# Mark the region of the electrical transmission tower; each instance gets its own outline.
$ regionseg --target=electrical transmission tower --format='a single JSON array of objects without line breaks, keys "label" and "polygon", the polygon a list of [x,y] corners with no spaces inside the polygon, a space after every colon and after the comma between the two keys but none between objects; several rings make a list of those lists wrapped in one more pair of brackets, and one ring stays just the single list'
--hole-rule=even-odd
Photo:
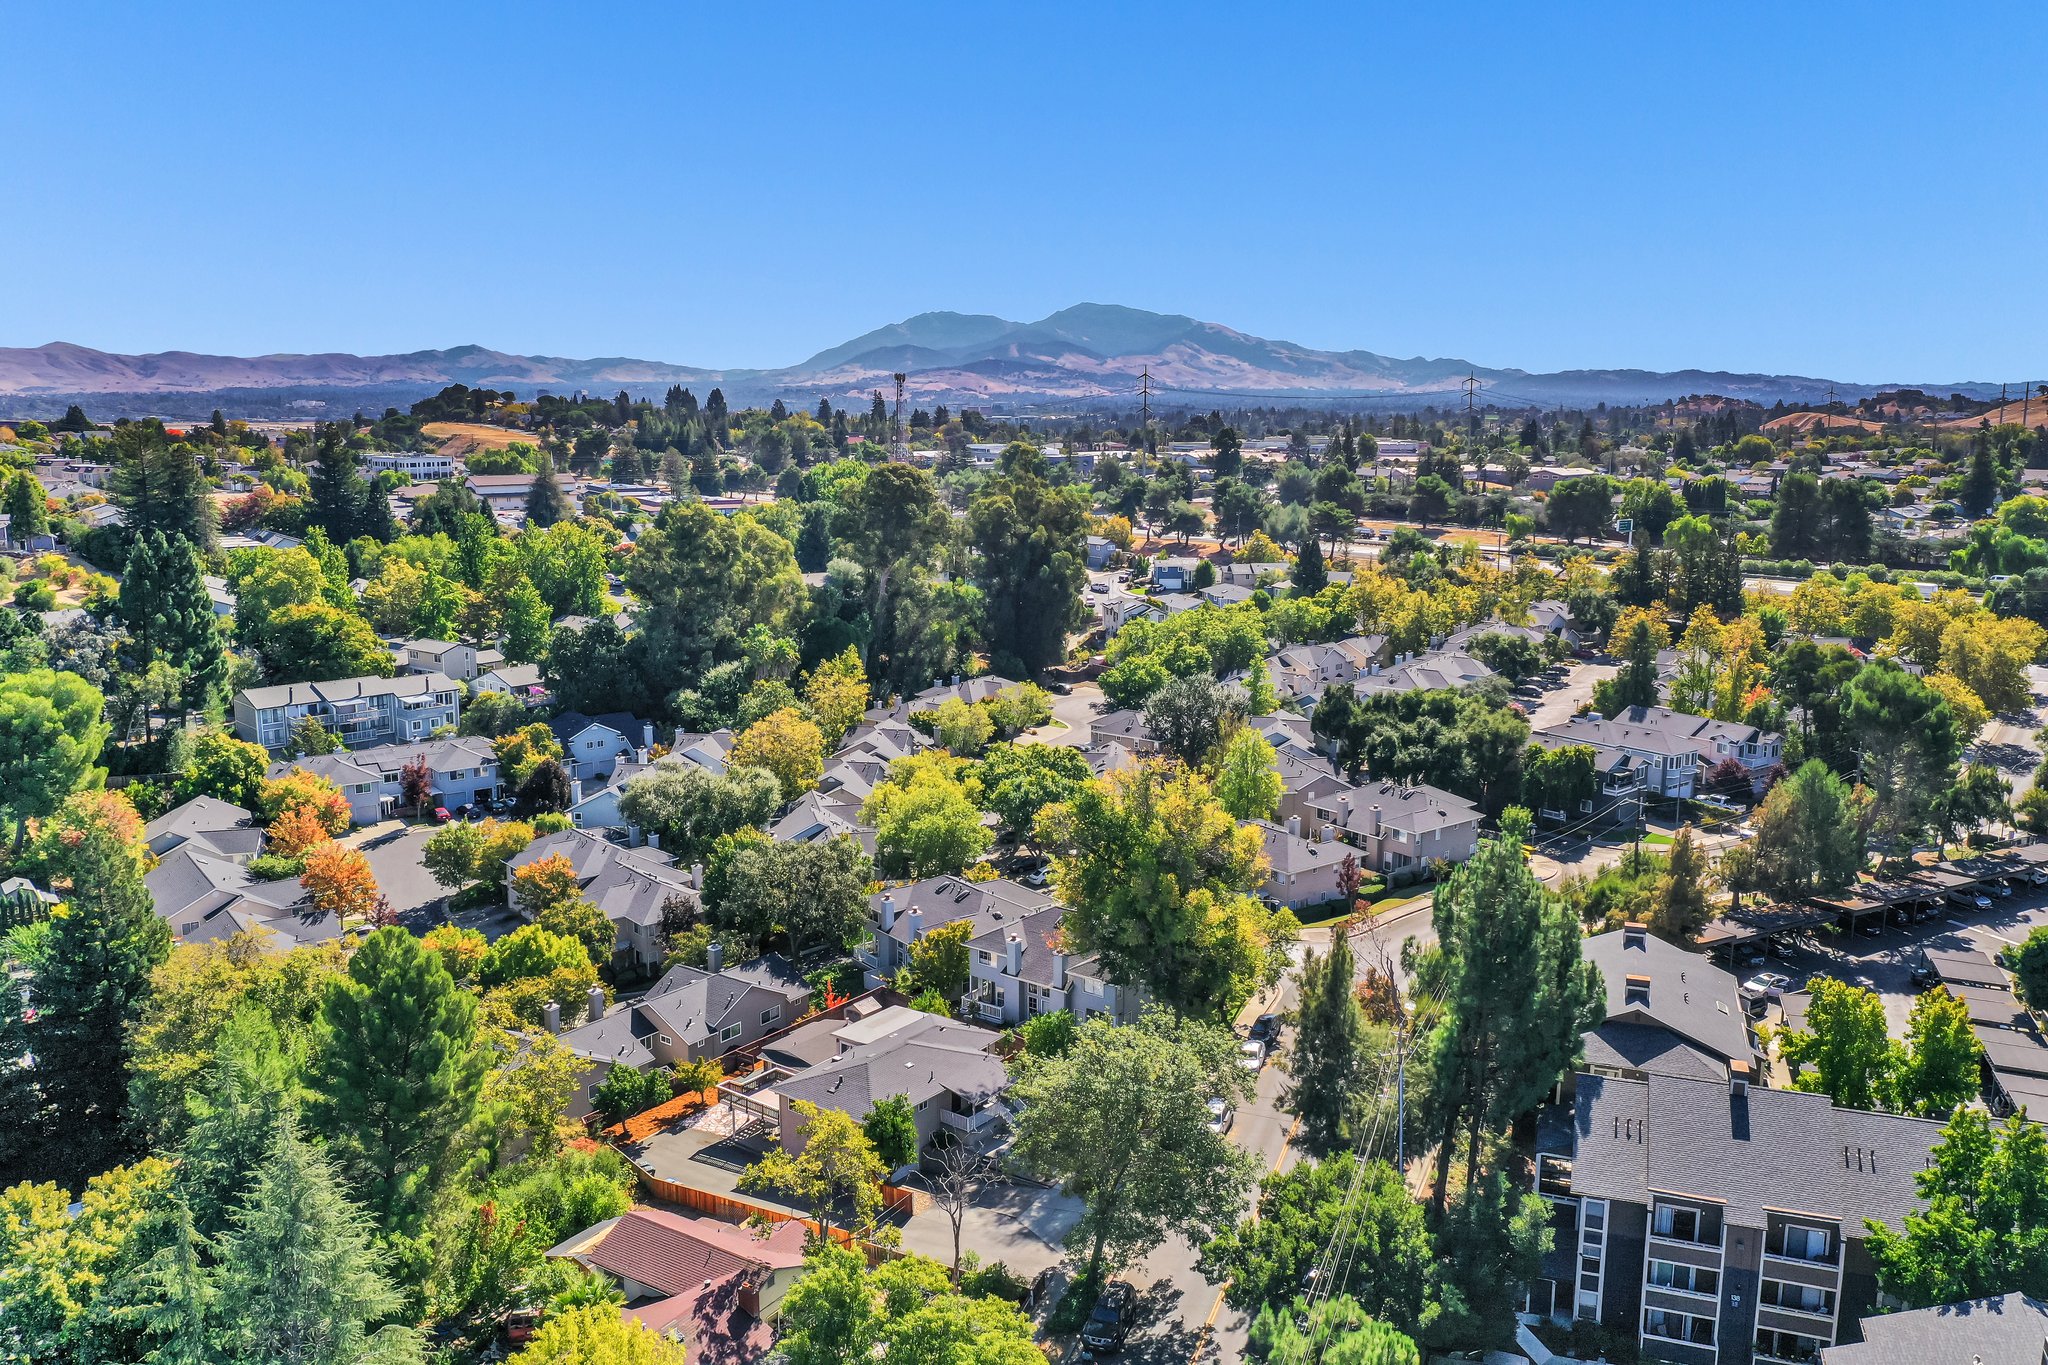
[{"label": "electrical transmission tower", "polygon": [[904,423],[903,408],[907,375],[899,372],[893,375],[895,386],[895,397],[891,451],[891,459],[895,461],[908,461],[909,452]]}]

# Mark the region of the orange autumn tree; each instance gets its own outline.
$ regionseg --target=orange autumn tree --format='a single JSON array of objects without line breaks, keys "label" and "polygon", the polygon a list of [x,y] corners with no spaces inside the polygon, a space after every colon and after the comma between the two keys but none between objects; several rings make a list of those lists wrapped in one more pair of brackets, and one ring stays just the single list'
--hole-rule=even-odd
[{"label": "orange autumn tree", "polygon": [[515,907],[529,918],[537,918],[541,912],[579,895],[580,890],[573,864],[564,854],[551,854],[520,867],[512,875],[512,889]]},{"label": "orange autumn tree", "polygon": [[541,927],[583,944],[594,966],[609,966],[617,934],[606,915],[582,894],[573,865],[565,855],[551,854],[515,870],[510,878],[513,903],[522,914]]},{"label": "orange autumn tree", "polygon": [[274,823],[290,810],[301,807],[310,808],[330,835],[339,835],[347,830],[351,821],[350,810],[346,799],[333,782],[301,769],[293,769],[264,782],[258,791],[257,814],[262,820]]},{"label": "orange autumn tree", "polygon": [[380,899],[380,893],[366,857],[358,850],[329,841],[313,849],[307,856],[300,882],[309,894],[313,908],[317,911],[334,913],[342,922],[369,917]]},{"label": "orange autumn tree", "polygon": [[271,825],[267,833],[267,852],[289,859],[300,858],[331,839],[331,834],[318,813],[310,804],[292,805]]}]

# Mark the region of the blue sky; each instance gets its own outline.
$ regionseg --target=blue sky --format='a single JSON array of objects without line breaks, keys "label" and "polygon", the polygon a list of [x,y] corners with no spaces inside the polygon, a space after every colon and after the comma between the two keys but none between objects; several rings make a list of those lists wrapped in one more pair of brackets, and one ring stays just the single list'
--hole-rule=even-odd
[{"label": "blue sky", "polygon": [[568,5],[100,5],[74,1],[8,8],[9,69],[0,122],[0,346],[67,340],[111,350],[394,351],[468,343],[566,356],[627,355],[704,365],[778,365],[927,308],[1033,318],[1082,300],[1177,311],[1305,344],[1528,367],[1688,366],[1804,373],[1868,382],[2048,379],[2048,178],[2042,175],[2044,6],[1678,5]]}]

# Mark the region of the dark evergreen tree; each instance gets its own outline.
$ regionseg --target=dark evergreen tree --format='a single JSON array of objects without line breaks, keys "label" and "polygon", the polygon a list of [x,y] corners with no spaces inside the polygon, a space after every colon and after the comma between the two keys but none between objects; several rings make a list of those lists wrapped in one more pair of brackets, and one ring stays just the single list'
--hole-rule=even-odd
[{"label": "dark evergreen tree", "polygon": [[574,506],[557,481],[551,460],[543,454],[529,494],[526,510],[527,523],[532,526],[547,527],[574,518],[576,514]]},{"label": "dark evergreen tree", "polygon": [[93,424],[80,405],[74,403],[69,405],[63,417],[51,424],[51,430],[59,432],[82,433],[92,429]]},{"label": "dark evergreen tree", "polygon": [[1315,1151],[1326,1151],[1349,1143],[1367,1099],[1364,1082],[1371,1055],[1365,1017],[1354,993],[1354,961],[1348,934],[1339,930],[1325,954],[1310,952],[1303,966],[1296,1032],[1287,1066],[1292,1083],[1283,1102],[1301,1119],[1303,1142]]},{"label": "dark evergreen tree", "polygon": [[334,545],[344,545],[361,533],[366,513],[367,485],[357,472],[358,456],[348,442],[347,427],[341,423],[325,423],[317,425],[314,438],[316,464],[310,475],[308,524],[324,529]]},{"label": "dark evergreen tree", "polygon": [[122,427],[114,434],[114,460],[107,487],[115,504],[123,511],[123,523],[133,535],[152,530],[181,536],[208,551],[215,545],[217,517],[211,490],[197,456],[188,444],[169,442],[158,422],[137,422]]},{"label": "dark evergreen tree", "polygon": [[705,401],[703,411],[706,434],[712,443],[721,448],[728,442],[729,415],[727,401],[720,388],[712,388]]},{"label": "dark evergreen tree", "polygon": [[6,495],[2,509],[9,515],[9,538],[19,545],[26,544],[31,537],[48,533],[50,529],[46,490],[34,474],[24,469],[5,484]]},{"label": "dark evergreen tree", "polygon": [[1967,512],[1973,517],[1985,517],[1997,504],[1999,497],[1999,477],[1997,465],[1986,433],[1979,431],[1975,436],[1959,499]]},{"label": "dark evergreen tree", "polygon": [[828,503],[812,502],[803,505],[803,517],[795,547],[795,552],[799,568],[804,573],[821,573],[826,570],[832,553],[833,541],[831,532],[832,510]]},{"label": "dark evergreen tree", "polygon": [[1319,540],[1314,535],[1305,538],[1297,557],[1291,578],[1293,594],[1309,597],[1320,592],[1328,585],[1328,576]]},{"label": "dark evergreen tree", "polygon": [[111,1165],[123,1154],[130,1026],[149,987],[150,974],[169,954],[170,932],[145,885],[141,846],[110,821],[97,819],[80,822],[73,838],[57,840],[51,871],[68,913],[51,917],[48,943],[34,970],[33,1072],[36,1104],[10,1111],[6,1126],[21,1125],[16,1133],[42,1149],[30,1166],[68,1186]]},{"label": "dark evergreen tree", "polygon": [[385,1237],[412,1237],[421,1232],[436,1195],[461,1161],[458,1139],[475,1111],[486,1056],[476,1045],[476,1001],[453,981],[441,959],[408,930],[392,926],[371,934],[350,961],[347,978],[330,983],[321,1013],[324,1030],[320,1048],[309,1062],[307,1120],[321,1134]]},{"label": "dark evergreen tree", "polygon": [[127,634],[119,653],[126,672],[140,677],[159,661],[172,666],[184,680],[180,695],[186,711],[203,710],[217,700],[226,675],[226,653],[218,621],[202,577],[202,565],[189,541],[151,530],[136,537],[125,567],[116,608]]}]

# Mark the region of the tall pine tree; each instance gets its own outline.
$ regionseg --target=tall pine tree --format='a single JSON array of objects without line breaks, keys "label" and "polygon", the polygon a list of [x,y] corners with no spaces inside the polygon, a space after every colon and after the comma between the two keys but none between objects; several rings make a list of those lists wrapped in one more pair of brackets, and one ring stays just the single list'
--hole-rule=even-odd
[{"label": "tall pine tree", "polygon": [[546,528],[575,517],[575,507],[560,486],[555,474],[552,460],[544,453],[540,456],[539,467],[532,484],[526,508],[527,525]]},{"label": "tall pine tree", "polygon": [[1347,933],[1340,926],[1326,954],[1308,953],[1302,972],[1296,1033],[1287,1067],[1293,1081],[1284,1104],[1301,1119],[1303,1142],[1314,1150],[1326,1151],[1349,1142],[1366,1100],[1363,1078],[1372,1053],[1364,1015],[1354,993],[1354,959]]},{"label": "tall pine tree", "polygon": [[181,536],[209,552],[216,543],[217,515],[210,485],[192,447],[182,442],[170,443],[159,422],[133,422],[116,430],[114,437],[114,462],[107,485],[114,502],[122,510],[124,525],[137,535],[151,530]]},{"label": "tall pine tree", "polygon": [[50,524],[47,508],[47,492],[33,473],[22,471],[7,483],[4,505],[0,507],[9,517],[9,538],[17,545],[25,544],[31,537],[48,533]]},{"label": "tall pine tree", "polygon": [[456,1141],[473,1114],[481,1085],[484,1056],[478,1046],[475,998],[455,984],[441,960],[408,931],[394,926],[372,933],[351,960],[347,978],[331,983],[321,1011],[326,1035],[310,1066],[308,1120],[324,1137],[385,1238],[408,1238],[421,1232],[434,1197],[460,1160]]},{"label": "tall pine tree", "polygon": [[125,567],[116,606],[127,636],[119,651],[124,670],[139,677],[160,661],[175,669],[184,681],[179,692],[186,711],[204,710],[217,699],[226,675],[226,655],[218,619],[204,584],[200,560],[190,541],[151,529],[136,537]]},{"label": "tall pine tree", "polygon": [[[315,466],[310,475],[309,524],[324,529],[330,541],[339,546],[364,533],[369,488],[358,472],[358,456],[348,443],[344,423],[324,423],[315,428]],[[389,510],[387,501],[384,513],[388,521]]]},{"label": "tall pine tree", "polygon": [[350,1202],[328,1157],[287,1123],[282,1126],[255,1177],[248,1200],[217,1245],[220,1257],[217,1273],[222,1329],[217,1359],[237,1365],[348,1365],[373,1357],[372,1324],[398,1311],[402,1300],[384,1271],[368,1218]]},{"label": "tall pine tree", "polygon": [[131,813],[120,810],[120,798],[102,793],[73,801],[80,813],[53,842],[52,869],[66,912],[52,917],[47,950],[35,970],[33,990],[37,1013],[34,1035],[35,1074],[42,1101],[45,1170],[86,1174],[105,1169],[122,1151],[130,1026],[149,987],[150,973],[169,956],[170,932],[144,883],[143,855]]},{"label": "tall pine tree", "polygon": [[1512,806],[1502,815],[1500,835],[1483,843],[1434,893],[1433,914],[1445,983],[1444,1009],[1426,1044],[1429,1104],[1437,1145],[1432,1201],[1443,1210],[1450,1163],[1462,1129],[1466,1142],[1466,1186],[1475,1189],[1485,1140],[1534,1106],[1579,1060],[1583,1032],[1597,1023],[1606,1002],[1598,968],[1581,961],[1579,928],[1569,907],[1546,891],[1527,866],[1523,848],[1531,826],[1528,811]]}]

